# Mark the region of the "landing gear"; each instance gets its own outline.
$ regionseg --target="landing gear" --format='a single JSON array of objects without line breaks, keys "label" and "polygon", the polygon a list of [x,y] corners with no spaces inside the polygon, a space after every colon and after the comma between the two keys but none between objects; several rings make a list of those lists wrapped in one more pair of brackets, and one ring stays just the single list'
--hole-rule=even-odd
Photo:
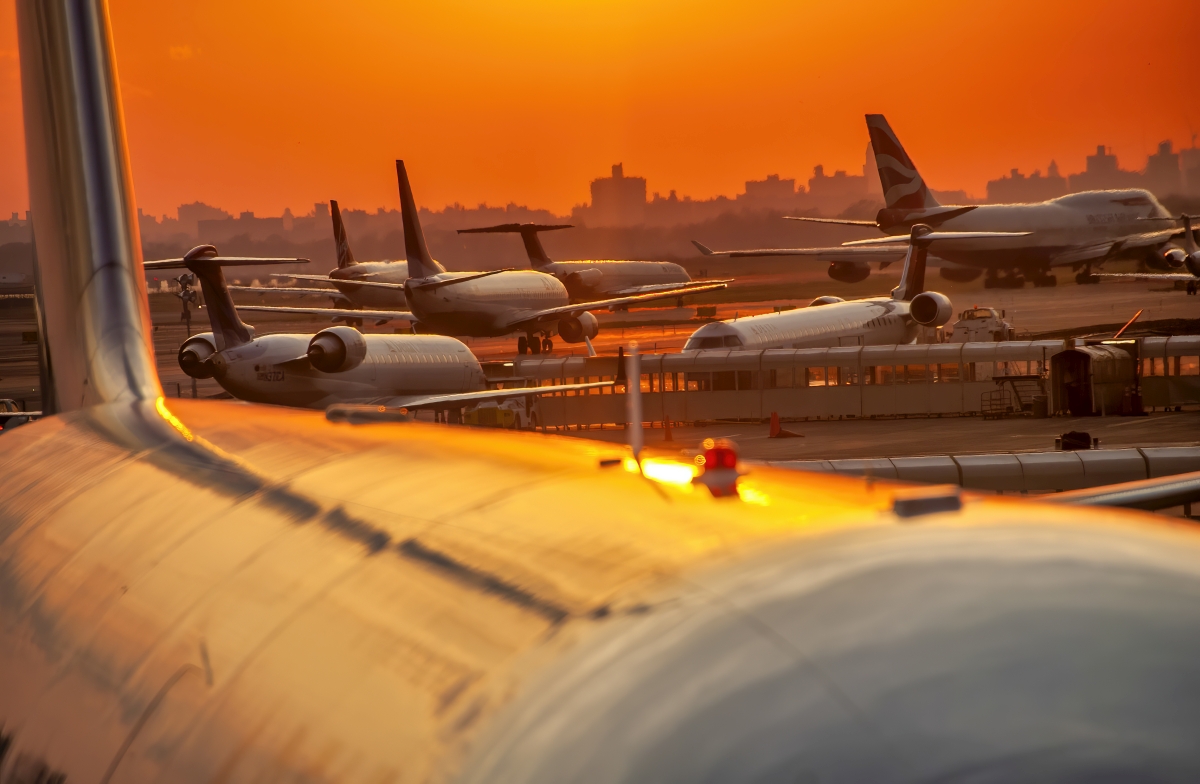
[{"label": "landing gear", "polygon": [[1032,280],[1035,287],[1053,287],[1057,285],[1057,279],[1053,274],[1047,273],[1038,273]]},{"label": "landing gear", "polygon": [[988,269],[984,282],[984,288],[1023,288],[1025,284],[1025,279],[1018,271],[1012,270],[1001,276],[999,269]]},{"label": "landing gear", "polygon": [[1091,284],[1097,284],[1100,282],[1100,278],[1092,274],[1090,264],[1086,264],[1075,276],[1076,283],[1080,285]]},{"label": "landing gear", "polygon": [[553,344],[552,340],[548,336],[542,340],[542,351],[547,354],[552,353],[553,348]]},{"label": "landing gear", "polygon": [[517,351],[519,355],[525,355],[528,353],[529,345],[528,339],[524,336],[519,336],[517,346]]},{"label": "landing gear", "polygon": [[534,355],[538,355],[541,353],[542,343],[535,335],[531,335],[527,338],[530,354]]}]

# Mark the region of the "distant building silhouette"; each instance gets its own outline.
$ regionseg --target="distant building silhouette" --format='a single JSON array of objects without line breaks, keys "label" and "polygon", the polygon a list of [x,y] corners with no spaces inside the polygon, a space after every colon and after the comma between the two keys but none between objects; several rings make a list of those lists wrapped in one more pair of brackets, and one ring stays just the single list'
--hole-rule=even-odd
[{"label": "distant building silhouette", "polygon": [[[738,195],[738,201],[751,208],[766,208],[787,209],[794,206],[797,192],[795,179],[781,179],[778,174],[770,174],[763,180],[753,180],[745,182],[745,193]],[[800,192],[804,193],[803,186]]]},{"label": "distant building silhouette", "polygon": [[1142,178],[1139,173],[1120,169],[1116,156],[1110,153],[1104,145],[1098,145],[1095,155],[1087,156],[1086,172],[1070,175],[1068,179],[1070,192],[1136,188],[1142,187]]},{"label": "distant building silhouette", "polygon": [[1157,153],[1149,155],[1143,177],[1144,181],[1143,186],[1158,196],[1166,196],[1183,194],[1183,187],[1182,173],[1180,169],[1180,155],[1173,151],[1173,145],[1171,141],[1167,140],[1159,143]]},{"label": "distant building silhouette", "polygon": [[1012,168],[1010,175],[987,182],[987,201],[993,203],[1029,203],[1049,200],[1068,193],[1067,179],[1061,175],[1056,162],[1052,160],[1044,177],[1038,169],[1028,177],[1020,173],[1018,169]]},{"label": "distant building silhouette", "polygon": [[203,220],[213,220],[232,219],[232,215],[225,211],[197,201],[190,204],[180,205],[177,209],[178,230],[183,232],[193,237],[198,237],[198,223]]},{"label": "distant building silhouette", "polygon": [[866,175],[849,175],[843,170],[836,170],[832,176],[826,176],[823,165],[818,164],[814,169],[813,177],[808,180],[808,193],[812,202],[824,213],[836,214],[867,198],[868,192]]},{"label": "distant building silhouette", "polygon": [[264,240],[272,236],[282,236],[284,232],[284,217],[270,217],[262,218],[256,217],[252,211],[243,211],[236,219],[228,218],[198,221],[198,238],[201,243],[218,245],[237,237],[252,240]]},{"label": "distant building silhouette", "polygon": [[1183,192],[1187,195],[1194,196],[1200,196],[1200,148],[1196,148],[1196,135],[1192,135],[1192,147],[1180,150],[1181,171]]},{"label": "distant building silhouette", "polygon": [[626,177],[623,172],[623,165],[619,163],[612,166],[612,176],[608,178],[598,178],[592,181],[590,187],[592,200],[588,216],[588,224],[594,226],[629,226],[644,224],[647,199],[647,185],[644,177]]}]

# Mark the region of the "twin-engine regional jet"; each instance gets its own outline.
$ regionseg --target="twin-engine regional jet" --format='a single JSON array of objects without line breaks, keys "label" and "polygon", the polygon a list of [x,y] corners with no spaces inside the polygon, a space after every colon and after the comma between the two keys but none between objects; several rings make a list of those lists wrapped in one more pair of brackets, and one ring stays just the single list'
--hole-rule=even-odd
[{"label": "twin-engine regional jet", "polygon": [[[952,303],[945,294],[925,290],[926,263],[931,245],[972,240],[1006,241],[1020,235],[998,232],[937,232],[925,225],[912,226],[908,237],[898,238],[907,244],[904,267],[899,285],[893,289],[890,296],[847,301],[831,296],[817,298],[807,308],[710,323],[696,330],[684,346],[684,351],[735,347],[756,350],[779,348],[903,344],[916,339],[919,327],[936,327],[945,325],[953,315]],[[894,244],[892,238],[861,241],[877,244]],[[873,246],[860,246],[856,249],[871,255]]]},{"label": "twin-engine regional jet", "polygon": [[[519,233],[533,268],[558,278],[568,290],[572,302],[584,302],[601,298],[631,295],[674,289],[693,283],[688,272],[681,266],[672,262],[625,260],[589,260],[553,261],[540,243],[539,232],[573,228],[565,224],[548,225],[529,223],[511,223],[493,226],[458,230],[458,234],[487,233]],[[706,282],[731,282],[727,280]]]},{"label": "twin-engine regional jet", "polygon": [[366,335],[349,326],[335,326],[314,334],[274,334],[258,337],[239,317],[224,278],[223,266],[293,263],[295,259],[221,258],[213,246],[199,246],[180,259],[144,262],[147,271],[185,267],[196,275],[202,288],[213,331],[192,336],[179,348],[178,359],[181,369],[192,378],[213,378],[235,398],[252,402],[322,409],[338,404],[357,404],[389,408],[426,409],[449,412],[453,421],[461,409],[487,400],[498,401],[608,385],[613,382],[551,386],[525,389],[488,390],[480,363],[460,340],[436,335]]},{"label": "twin-engine regional jet", "polygon": [[[924,224],[948,232],[1008,232],[1016,235],[1008,241],[964,239],[939,244],[936,254],[943,278],[969,282],[986,273],[986,287],[1021,287],[1028,278],[1037,286],[1056,285],[1053,267],[1067,267],[1077,271],[1076,280],[1081,283],[1096,282],[1090,266],[1118,260],[1138,259],[1154,269],[1171,270],[1181,266],[1180,249],[1175,243],[1183,229],[1147,227],[1146,220],[1168,220],[1172,218],[1151,193],[1141,189],[1081,192],[1034,204],[942,205],[936,200],[883,115],[865,115],[886,203],[874,221],[789,216],[790,220],[875,227],[890,235],[907,235],[915,224]],[[872,259],[844,260],[830,249],[765,249],[714,254],[734,257],[808,255],[830,263],[829,277],[845,282],[858,282],[869,276],[869,260],[892,261],[882,250]]]}]

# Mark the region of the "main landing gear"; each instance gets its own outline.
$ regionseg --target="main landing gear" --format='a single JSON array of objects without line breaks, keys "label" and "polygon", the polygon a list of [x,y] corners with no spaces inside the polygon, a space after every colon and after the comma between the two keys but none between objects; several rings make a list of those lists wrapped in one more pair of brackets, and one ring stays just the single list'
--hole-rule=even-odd
[{"label": "main landing gear", "polygon": [[1100,278],[1092,273],[1090,265],[1087,265],[1075,275],[1075,279],[1076,283],[1081,285],[1090,284],[1097,284],[1100,282]]},{"label": "main landing gear", "polygon": [[531,334],[527,336],[522,336],[518,338],[517,351],[519,355],[524,355],[528,354],[537,355],[544,353],[550,354],[553,350],[553,341],[547,336],[539,338],[539,336]]},{"label": "main landing gear", "polygon": [[1039,271],[1032,274],[1032,282],[1035,287],[1053,287],[1057,285],[1057,279],[1052,273]]},{"label": "main landing gear", "polygon": [[1026,281],[1019,271],[1013,270],[1006,271],[1002,276],[1000,270],[993,268],[987,271],[984,282],[984,288],[1023,288]]}]

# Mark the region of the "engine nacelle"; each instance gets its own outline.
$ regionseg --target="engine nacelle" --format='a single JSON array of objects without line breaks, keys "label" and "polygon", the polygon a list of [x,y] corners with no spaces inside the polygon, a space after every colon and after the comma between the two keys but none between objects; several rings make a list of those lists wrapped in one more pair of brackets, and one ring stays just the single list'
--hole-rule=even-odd
[{"label": "engine nacelle", "polygon": [[212,363],[208,361],[216,354],[216,342],[212,331],[192,336],[181,345],[178,354],[178,362],[181,369],[187,376],[197,379],[204,379],[213,378],[214,370]]},{"label": "engine nacelle", "polygon": [[937,292],[924,292],[911,299],[909,313],[913,320],[923,326],[943,326],[949,321],[953,314],[952,304],[950,299],[945,295]]},{"label": "engine nacelle", "polygon": [[348,326],[336,326],[321,331],[311,339],[307,352],[310,364],[319,371],[327,373],[336,373],[351,370],[362,363],[367,353],[367,345],[364,337],[358,330]]},{"label": "engine nacelle", "polygon": [[870,265],[866,262],[833,262],[829,264],[828,273],[829,277],[840,282],[849,283],[855,283],[860,282],[868,278],[870,274]]},{"label": "engine nacelle", "polygon": [[827,296],[821,296],[816,298],[810,302],[808,307],[813,307],[843,302],[845,301],[844,299],[839,297],[826,295]]},{"label": "engine nacelle", "polygon": [[1189,273],[1200,278],[1200,250],[1187,256],[1185,263],[1186,268]]},{"label": "engine nacelle", "polygon": [[558,332],[563,341],[567,343],[580,343],[587,339],[595,338],[599,331],[599,322],[591,312],[584,312],[577,317],[563,318],[558,325]]},{"label": "engine nacelle", "polygon": [[958,267],[941,267],[939,270],[939,276],[946,280],[963,283],[971,282],[979,278],[983,273],[983,269],[978,269]]},{"label": "engine nacelle", "polygon": [[593,289],[601,283],[603,277],[603,273],[600,269],[591,268],[570,273],[564,283],[570,287],[577,288]]},{"label": "engine nacelle", "polygon": [[1177,270],[1184,266],[1189,255],[1183,249],[1176,247],[1169,247],[1157,253],[1152,253],[1146,258],[1147,265],[1153,269],[1164,270]]}]

